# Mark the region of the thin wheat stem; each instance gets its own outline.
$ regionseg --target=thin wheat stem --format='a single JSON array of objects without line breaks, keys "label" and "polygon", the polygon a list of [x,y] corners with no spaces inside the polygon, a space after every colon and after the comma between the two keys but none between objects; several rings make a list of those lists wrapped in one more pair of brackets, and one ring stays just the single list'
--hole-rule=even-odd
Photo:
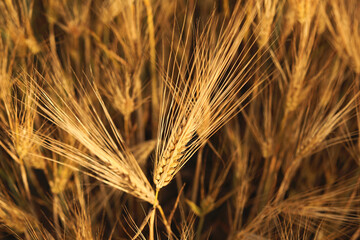
[{"label": "thin wheat stem", "polygon": [[158,204],[157,206],[157,210],[158,209],[163,220],[163,222],[167,230],[167,233],[170,237],[171,235],[171,227],[168,221],[167,220],[167,219],[163,210],[160,204]]},{"label": "thin wheat stem", "polygon": [[21,162],[20,164],[21,176],[25,189],[26,195],[29,201],[32,201],[31,193],[30,192],[29,184],[28,180],[25,166],[22,160],[19,162]]},{"label": "thin wheat stem", "polygon": [[60,239],[60,232],[59,217],[58,210],[60,206],[59,203],[59,199],[58,194],[54,194],[53,199],[53,215],[54,225],[56,233],[58,239]]},{"label": "thin wheat stem", "polygon": [[153,208],[150,219],[149,230],[149,240],[154,240],[154,230],[155,226],[154,221],[155,223],[156,208]]},{"label": "thin wheat stem", "polygon": [[143,0],[146,8],[147,15],[147,19],[149,38],[150,55],[151,75],[152,100],[152,110],[154,114],[152,114],[153,124],[153,134],[155,135],[157,132],[156,127],[157,129],[159,107],[158,86],[156,72],[156,44],[155,35],[154,20],[153,11],[151,3],[151,0]]},{"label": "thin wheat stem", "polygon": [[200,217],[199,222],[197,228],[196,235],[196,239],[199,240],[201,239],[201,235],[203,228],[205,219],[205,215],[202,214]]}]

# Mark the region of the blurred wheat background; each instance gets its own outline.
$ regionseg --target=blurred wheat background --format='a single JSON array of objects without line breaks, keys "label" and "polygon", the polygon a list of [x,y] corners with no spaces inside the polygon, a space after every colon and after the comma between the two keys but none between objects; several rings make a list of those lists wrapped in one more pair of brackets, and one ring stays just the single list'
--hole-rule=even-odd
[{"label": "blurred wheat background", "polygon": [[273,239],[360,239],[360,0],[133,0],[0,0],[0,239],[185,239],[248,239],[252,240]]}]

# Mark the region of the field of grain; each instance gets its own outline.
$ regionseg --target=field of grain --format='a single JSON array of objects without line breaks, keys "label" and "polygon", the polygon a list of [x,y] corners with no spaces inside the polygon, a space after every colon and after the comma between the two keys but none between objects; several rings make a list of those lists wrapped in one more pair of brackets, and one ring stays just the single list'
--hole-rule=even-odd
[{"label": "field of grain", "polygon": [[62,0],[0,0],[0,239],[89,240],[116,239],[224,240],[307,239],[328,240],[360,238],[360,0]]}]

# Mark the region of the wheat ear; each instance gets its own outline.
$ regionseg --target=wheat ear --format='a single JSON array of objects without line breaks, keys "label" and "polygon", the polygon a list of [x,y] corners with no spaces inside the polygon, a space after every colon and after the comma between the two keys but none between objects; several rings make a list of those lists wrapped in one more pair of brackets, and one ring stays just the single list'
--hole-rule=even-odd
[{"label": "wheat ear", "polygon": [[46,118],[69,134],[84,146],[86,150],[77,149],[72,146],[49,136],[40,136],[43,140],[39,143],[44,147],[54,152],[63,156],[86,169],[86,173],[115,188],[122,190],[131,194],[152,204],[155,202],[155,194],[149,182],[132,154],[125,144],[121,135],[116,128],[95,85],[91,90],[95,95],[95,97],[100,105],[100,110],[104,114],[112,132],[115,137],[112,137],[94,106],[95,104],[88,93],[83,87],[81,90],[81,102],[72,95],[61,94],[66,92],[60,80],[53,75],[47,83],[54,82],[53,87],[47,86],[53,91],[55,98],[50,96],[46,90],[39,86],[39,92],[37,96],[39,100],[39,108],[43,111]]},{"label": "wheat ear", "polygon": [[[167,87],[163,92],[163,104],[160,115],[161,116],[153,182],[158,190],[167,185],[186,162],[208,139],[212,135],[238,112],[238,108],[245,99],[249,97],[256,84],[251,86],[243,95],[238,96],[239,91],[249,82],[249,72],[253,63],[253,57],[245,63],[244,57],[251,46],[247,45],[242,53],[238,56],[238,49],[244,38],[246,32],[249,28],[254,17],[254,11],[245,19],[245,10],[249,5],[243,9],[238,3],[228,24],[222,31],[215,44],[208,27],[198,38],[192,64],[184,67],[190,71],[189,76],[195,76],[190,81],[185,81],[181,74],[173,81],[170,76],[164,80]],[[242,69],[236,72],[233,64]],[[185,63],[181,62],[180,66]]]}]

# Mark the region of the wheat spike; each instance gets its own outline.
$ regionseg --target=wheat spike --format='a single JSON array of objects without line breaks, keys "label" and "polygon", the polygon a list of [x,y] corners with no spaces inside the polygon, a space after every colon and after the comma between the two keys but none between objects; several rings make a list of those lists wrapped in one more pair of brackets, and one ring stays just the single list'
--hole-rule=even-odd
[{"label": "wheat spike", "polygon": [[69,134],[86,148],[85,152],[61,141],[56,140],[49,136],[41,135],[39,136],[42,140],[39,144],[52,151],[63,156],[86,169],[86,173],[96,178],[113,187],[127,192],[143,200],[153,203],[155,199],[155,195],[153,190],[137,162],[126,145],[111,119],[97,89],[92,90],[101,106],[101,110],[105,115],[115,139],[111,137],[103,122],[100,118],[97,110],[95,110],[93,101],[88,93],[82,88],[82,101],[77,101],[72,95],[62,94],[67,92],[62,87],[61,81],[54,75],[48,81],[52,81],[56,83],[53,89],[55,95],[60,101],[58,102],[53,98],[41,87],[37,96],[39,99],[39,107],[45,114],[48,119]]},{"label": "wheat spike", "polygon": [[177,169],[181,163],[181,158],[182,158],[187,147],[186,144],[190,141],[192,137],[195,132],[196,127],[193,121],[187,121],[185,117],[184,117],[179,126],[175,128],[176,130],[170,138],[167,146],[156,169],[154,181],[158,188],[165,186],[172,180],[174,174],[176,173]]},{"label": "wheat spike", "polygon": [[[242,42],[254,16],[253,10],[250,18],[244,18],[246,11],[237,5],[229,24],[223,31],[216,43],[213,43],[214,39],[209,35],[210,29],[206,29],[198,39],[193,65],[185,67],[193,71],[189,75],[194,74],[194,78],[190,83],[181,78],[181,74],[173,84],[171,78],[165,78],[168,89],[164,89],[163,104],[161,114],[162,118],[160,122],[159,139],[156,155],[156,161],[154,173],[154,179],[157,189],[160,189],[168,184],[185,163],[208,138],[212,135],[237,112],[237,108],[252,92],[254,85],[238,99],[237,94],[248,81],[249,79],[245,77],[250,68],[252,61],[245,63],[243,56],[235,57],[239,46]],[[243,67],[239,72],[232,71],[232,63]],[[208,48],[208,44],[215,44],[214,50]],[[241,25],[241,31],[238,30]]]}]

